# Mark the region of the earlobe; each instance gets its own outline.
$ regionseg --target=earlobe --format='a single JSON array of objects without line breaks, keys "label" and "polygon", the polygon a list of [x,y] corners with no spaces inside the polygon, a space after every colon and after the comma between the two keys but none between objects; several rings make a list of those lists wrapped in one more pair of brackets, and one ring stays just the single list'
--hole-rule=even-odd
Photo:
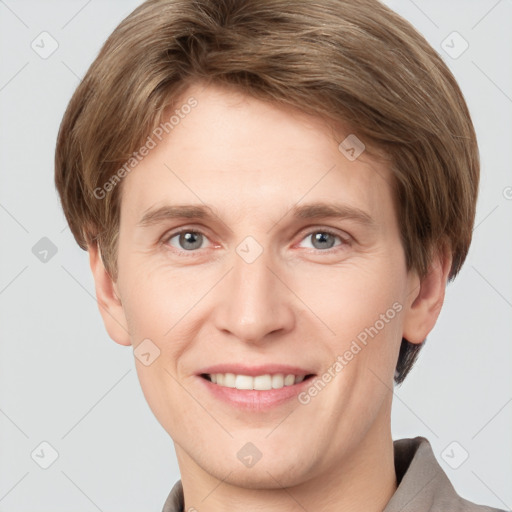
[{"label": "earlobe", "polygon": [[[419,344],[423,342],[434,327],[437,320],[443,304],[445,295],[445,291],[452,261],[452,257],[450,252],[446,250],[440,251],[433,261],[428,272],[423,278],[419,279],[419,285],[413,285],[410,294],[408,307],[405,314],[403,328],[403,338],[414,344]],[[416,274],[414,282],[418,283],[418,278]]]},{"label": "earlobe", "polygon": [[95,283],[96,297],[99,309],[101,315],[107,331],[111,339],[120,345],[129,346],[131,342],[127,326],[126,318],[120,296],[112,279],[106,270],[97,244],[91,245],[88,248],[90,266]]}]

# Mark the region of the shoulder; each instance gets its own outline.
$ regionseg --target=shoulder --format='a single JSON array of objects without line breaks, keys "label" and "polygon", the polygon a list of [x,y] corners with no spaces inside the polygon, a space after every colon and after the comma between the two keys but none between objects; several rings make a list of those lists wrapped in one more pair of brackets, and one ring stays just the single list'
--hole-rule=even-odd
[{"label": "shoulder", "polygon": [[395,469],[397,477],[398,488],[383,512],[405,512],[410,511],[449,512],[506,512],[503,510],[477,504],[469,501],[458,495],[446,474],[436,459],[429,441],[424,437],[419,437],[394,440]]}]

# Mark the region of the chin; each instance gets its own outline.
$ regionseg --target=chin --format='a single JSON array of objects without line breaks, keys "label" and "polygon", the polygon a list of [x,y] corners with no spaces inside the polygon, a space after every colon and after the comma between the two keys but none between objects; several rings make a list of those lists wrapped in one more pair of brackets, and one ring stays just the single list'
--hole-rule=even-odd
[{"label": "chin", "polygon": [[[264,465],[261,460],[257,465],[260,467],[245,468],[237,465],[233,466],[228,466],[220,468],[216,468],[216,473],[220,472],[223,474],[215,474],[216,477],[231,485],[248,489],[260,490],[263,489],[281,489],[284,487],[293,487],[300,484],[306,480],[303,468],[299,475],[294,471],[290,471],[290,466],[286,460],[282,460],[277,464]],[[230,474],[227,478],[225,474]]]}]

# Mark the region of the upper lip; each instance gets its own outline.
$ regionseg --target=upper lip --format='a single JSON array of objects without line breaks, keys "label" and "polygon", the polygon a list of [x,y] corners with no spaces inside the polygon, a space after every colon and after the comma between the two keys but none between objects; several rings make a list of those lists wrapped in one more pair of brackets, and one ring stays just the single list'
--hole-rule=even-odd
[{"label": "upper lip", "polygon": [[239,375],[255,376],[269,374],[292,374],[296,376],[315,374],[311,370],[295,366],[279,364],[264,364],[255,366],[251,366],[240,364],[218,364],[204,368],[198,372],[199,375],[204,374],[208,374],[231,373]]}]

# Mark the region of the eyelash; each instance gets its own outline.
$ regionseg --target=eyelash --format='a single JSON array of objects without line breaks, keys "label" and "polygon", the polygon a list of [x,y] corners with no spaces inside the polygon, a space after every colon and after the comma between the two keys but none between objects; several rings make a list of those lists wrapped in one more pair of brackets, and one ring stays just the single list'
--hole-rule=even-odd
[{"label": "eyelash", "polygon": [[[202,231],[198,229],[185,227],[165,235],[162,239],[161,243],[167,247],[171,247],[170,250],[182,254],[186,257],[192,257],[196,255],[199,249],[188,251],[172,247],[168,242],[173,238],[183,233],[191,232],[192,233],[199,234],[208,239],[208,236]],[[341,242],[340,244],[331,248],[325,250],[317,249],[308,249],[320,253],[325,253],[330,254],[336,251],[341,247],[350,245],[350,241],[348,237],[343,237],[337,232],[329,228],[317,228],[310,231],[306,232],[301,241],[310,236],[316,233],[323,233],[331,235],[338,238]]]}]

